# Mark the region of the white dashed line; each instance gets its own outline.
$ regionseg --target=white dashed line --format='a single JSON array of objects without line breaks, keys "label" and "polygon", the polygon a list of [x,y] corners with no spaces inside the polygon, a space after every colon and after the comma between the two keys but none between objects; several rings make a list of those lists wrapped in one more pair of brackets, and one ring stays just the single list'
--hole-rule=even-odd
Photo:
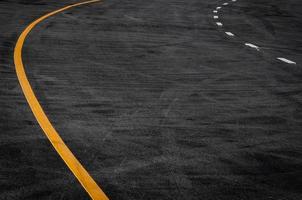
[{"label": "white dashed line", "polygon": [[[289,64],[296,65],[296,62],[293,61],[282,57],[277,57],[276,59],[286,63]],[[245,46],[247,46],[251,48],[256,49],[258,51],[260,51],[260,47],[251,43],[245,43]],[[225,34],[231,37],[232,37],[236,36],[231,32],[225,32]],[[219,10],[223,7],[219,6],[215,8],[217,9],[212,11],[214,12],[212,13],[218,13],[218,9]],[[222,26],[224,25],[220,22],[216,22],[216,25],[221,27]],[[218,15],[214,15],[213,17],[214,19],[218,19],[219,17]],[[221,5],[226,6],[230,4],[226,2]],[[237,2],[237,0],[230,0],[233,2]]]},{"label": "white dashed line", "polygon": [[258,51],[260,51],[260,47],[257,46],[253,44],[249,43],[245,43],[246,46],[256,49]]},{"label": "white dashed line", "polygon": [[224,32],[229,36],[234,37],[235,35],[233,33],[229,32]]},{"label": "white dashed line", "polygon": [[289,64],[293,64],[296,65],[296,62],[286,59],[287,58],[278,57],[277,59],[284,62]]}]

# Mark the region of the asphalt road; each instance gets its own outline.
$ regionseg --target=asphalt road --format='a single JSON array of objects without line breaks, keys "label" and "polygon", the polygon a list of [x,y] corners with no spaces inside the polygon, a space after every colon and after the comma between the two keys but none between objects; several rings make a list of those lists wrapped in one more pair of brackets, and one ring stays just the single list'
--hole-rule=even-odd
[{"label": "asphalt road", "polygon": [[[40,102],[52,123],[73,153],[112,200],[302,200],[302,25],[302,0],[255,0],[221,1],[199,0],[106,0],[101,3],[82,6],[66,11],[41,22],[28,36],[23,51],[24,63],[29,80]],[[89,197],[48,141],[33,115],[25,99],[16,76],[13,58],[14,46],[23,29],[31,22],[44,14],[78,1],[70,0],[0,0],[0,200],[23,199],[36,200],[81,200]],[[285,58],[296,63],[289,64],[276,58]],[[230,2],[229,6],[221,6],[223,2]],[[229,36],[224,32],[231,32],[235,36]],[[254,44],[258,49],[244,44]],[[222,8],[213,13],[217,6]]]}]

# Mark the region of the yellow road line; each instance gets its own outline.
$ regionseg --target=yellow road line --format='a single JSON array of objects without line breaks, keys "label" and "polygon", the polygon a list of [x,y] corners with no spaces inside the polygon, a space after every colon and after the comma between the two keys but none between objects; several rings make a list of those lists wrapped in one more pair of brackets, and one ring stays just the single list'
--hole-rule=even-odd
[{"label": "yellow road line", "polygon": [[101,0],[91,0],[83,2],[70,5],[57,10],[43,16],[39,18],[30,24],[22,33],[18,39],[14,52],[14,59],[16,71],[18,79],[28,103],[34,115],[40,126],[52,144],[55,149],[79,181],[83,187],[88,193],[93,200],[107,200],[109,199],[85,169],[76,158],[66,145],[53,126],[46,115],[42,108],[33,91],[26,75],[22,60],[22,50],[24,42],[27,36],[32,29],[39,23],[49,17],[66,10],[74,7],[95,2],[99,2]]}]

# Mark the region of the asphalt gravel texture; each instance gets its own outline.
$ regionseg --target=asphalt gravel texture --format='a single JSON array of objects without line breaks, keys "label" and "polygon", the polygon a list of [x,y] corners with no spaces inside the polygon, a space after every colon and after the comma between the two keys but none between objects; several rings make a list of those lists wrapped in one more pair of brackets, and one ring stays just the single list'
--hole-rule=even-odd
[{"label": "asphalt gravel texture", "polygon": [[[58,14],[40,23],[28,36],[23,51],[23,60],[29,80],[48,117],[70,149],[108,196],[111,200],[302,200],[302,0],[241,0],[224,7],[218,14],[224,26],[219,28],[213,18],[213,10],[225,1],[195,0],[104,0],[103,2],[79,7]],[[7,200],[83,200],[89,197],[51,145],[36,121],[25,99],[16,76],[13,60],[14,47],[20,34],[29,23],[46,13],[79,1],[69,0],[0,0],[0,200]],[[293,65],[278,61],[276,57],[285,57],[298,63]],[[261,47],[260,51],[244,46],[245,41]],[[225,31],[231,31],[235,37],[226,36]]]}]

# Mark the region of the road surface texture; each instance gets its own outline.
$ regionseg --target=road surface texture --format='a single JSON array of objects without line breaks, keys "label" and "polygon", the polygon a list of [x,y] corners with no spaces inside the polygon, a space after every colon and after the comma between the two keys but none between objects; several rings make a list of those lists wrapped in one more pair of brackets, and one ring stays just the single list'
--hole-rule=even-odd
[{"label": "road surface texture", "polygon": [[[68,146],[109,198],[115,200],[302,200],[302,0],[244,0],[230,1],[192,0],[104,0],[103,2],[81,6],[62,12],[42,22],[28,35],[23,50],[23,60],[30,83],[50,120]],[[16,76],[13,54],[17,39],[30,22],[47,13],[79,1],[75,0],[0,0],[0,196],[0,200],[80,200],[89,199],[88,195],[58,155],[39,126],[26,101]]]}]

